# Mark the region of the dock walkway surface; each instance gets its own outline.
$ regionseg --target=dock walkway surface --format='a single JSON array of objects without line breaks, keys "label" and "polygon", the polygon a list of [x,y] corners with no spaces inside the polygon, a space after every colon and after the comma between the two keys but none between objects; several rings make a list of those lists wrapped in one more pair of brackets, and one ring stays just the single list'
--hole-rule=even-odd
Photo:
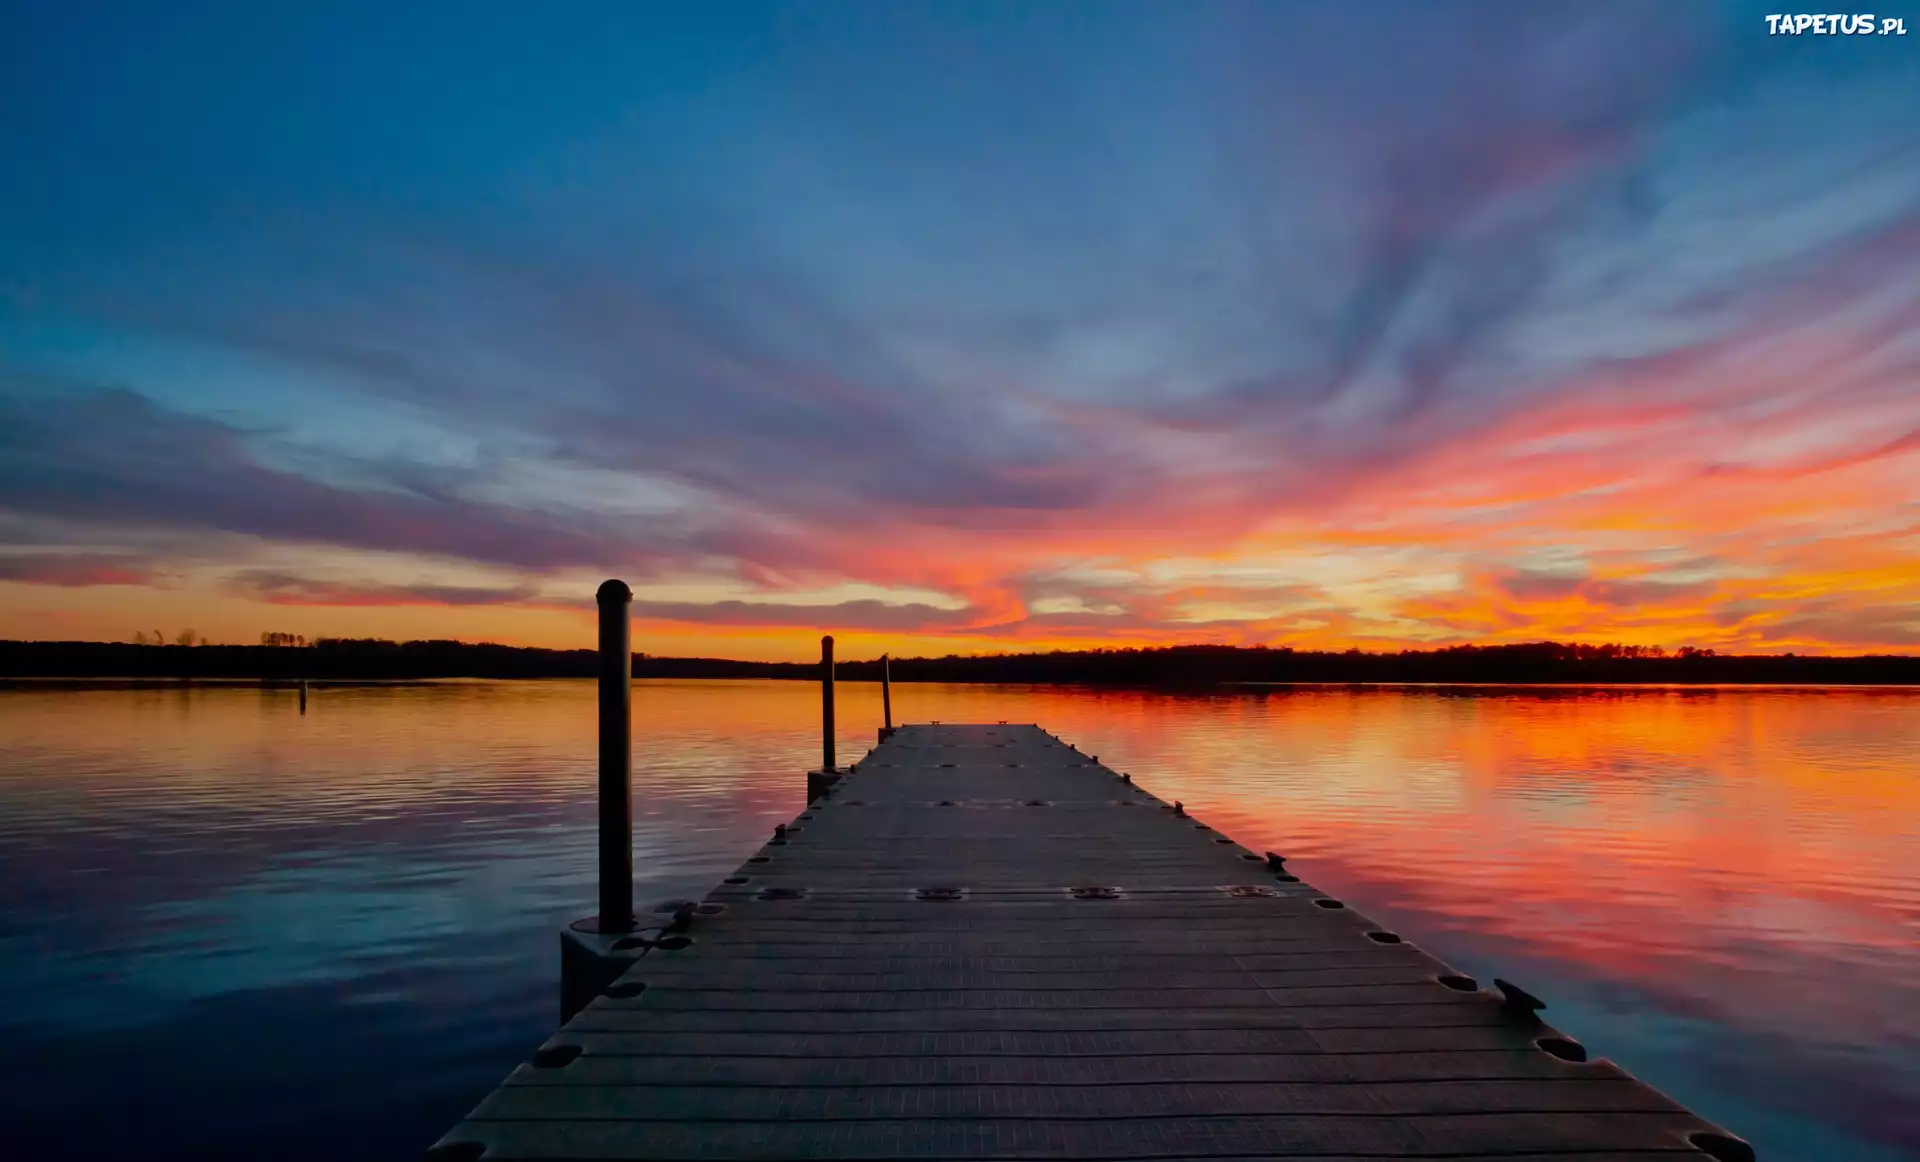
[{"label": "dock walkway surface", "polygon": [[1752,1158],[1743,1143],[1621,1071],[1540,1022],[1527,1003],[1474,982],[1034,725],[902,726],[691,912],[648,933],[638,960],[428,1152],[431,1159],[1256,1159],[1498,1158],[1510,1162],[1644,1162]]}]

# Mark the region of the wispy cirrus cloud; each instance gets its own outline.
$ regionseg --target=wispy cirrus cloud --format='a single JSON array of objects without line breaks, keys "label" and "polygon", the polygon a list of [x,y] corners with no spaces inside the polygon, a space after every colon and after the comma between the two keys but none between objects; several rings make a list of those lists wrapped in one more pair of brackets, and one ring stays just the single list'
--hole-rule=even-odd
[{"label": "wispy cirrus cloud", "polygon": [[272,541],[435,556],[539,571],[623,559],[626,567],[644,570],[649,552],[640,546],[649,538],[590,513],[543,510],[472,501],[453,489],[382,487],[392,480],[346,481],[324,479],[272,464],[259,447],[257,435],[215,419],[174,411],[126,388],[0,398],[0,506],[42,520],[215,535],[239,535]]},{"label": "wispy cirrus cloud", "polygon": [[101,586],[155,585],[166,583],[166,575],[147,560],[133,554],[105,553],[28,552],[24,553],[0,553],[0,581],[73,588]]},{"label": "wispy cirrus cloud", "polygon": [[404,605],[478,607],[529,603],[539,596],[534,586],[487,587],[432,584],[389,584],[373,582],[332,581],[267,570],[249,570],[231,576],[226,586],[237,595],[276,605],[301,606],[385,606]]}]

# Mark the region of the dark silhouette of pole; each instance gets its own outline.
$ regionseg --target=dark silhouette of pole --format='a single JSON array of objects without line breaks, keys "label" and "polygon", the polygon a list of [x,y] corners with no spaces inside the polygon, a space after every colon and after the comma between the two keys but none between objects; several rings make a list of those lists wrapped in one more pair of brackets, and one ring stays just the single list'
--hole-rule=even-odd
[{"label": "dark silhouette of pole", "polygon": [[890,734],[893,726],[891,715],[890,684],[890,660],[888,655],[882,654],[882,682],[884,727]]},{"label": "dark silhouette of pole", "polygon": [[630,607],[632,592],[624,582],[613,578],[601,584],[596,595],[599,611],[599,910],[598,923],[600,932],[629,931],[633,925],[631,676]]},{"label": "dark silhouette of pole", "polygon": [[821,639],[821,666],[823,729],[823,754],[822,771],[828,773],[836,771],[835,752],[835,710],[834,706],[835,686],[833,649],[834,639],[828,634]]}]

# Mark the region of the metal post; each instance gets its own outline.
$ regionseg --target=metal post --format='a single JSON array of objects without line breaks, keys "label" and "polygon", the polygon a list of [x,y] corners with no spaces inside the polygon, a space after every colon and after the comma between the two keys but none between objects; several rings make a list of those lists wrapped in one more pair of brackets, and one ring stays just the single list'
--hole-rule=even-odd
[{"label": "metal post", "polygon": [[884,726],[886,730],[890,735],[893,726],[891,714],[890,685],[890,660],[888,655],[882,654],[882,682]]},{"label": "metal post", "polygon": [[633,927],[631,681],[630,588],[621,580],[611,579],[600,585],[596,595],[599,611],[599,932],[630,931]]},{"label": "metal post", "polygon": [[835,752],[835,711],[834,707],[835,685],[833,650],[834,639],[828,634],[821,639],[821,666],[823,729],[823,754],[822,771],[830,773],[836,771]]}]

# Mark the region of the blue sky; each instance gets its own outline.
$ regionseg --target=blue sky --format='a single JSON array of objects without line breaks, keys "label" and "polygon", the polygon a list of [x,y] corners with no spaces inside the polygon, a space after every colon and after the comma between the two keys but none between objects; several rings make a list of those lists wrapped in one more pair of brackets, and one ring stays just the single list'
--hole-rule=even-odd
[{"label": "blue sky", "polygon": [[1105,641],[1211,640],[1393,645],[1551,636],[1776,650],[1898,647],[1920,641],[1914,366],[1920,199],[1920,37],[1768,37],[1763,6],[1695,3],[1060,4],[379,5],[7,4],[0,62],[0,636],[125,637],[159,623],[242,641],[266,629],[570,643],[598,576],[630,578],[660,652],[802,653],[805,626],[882,649],[918,637],[945,651]]}]

